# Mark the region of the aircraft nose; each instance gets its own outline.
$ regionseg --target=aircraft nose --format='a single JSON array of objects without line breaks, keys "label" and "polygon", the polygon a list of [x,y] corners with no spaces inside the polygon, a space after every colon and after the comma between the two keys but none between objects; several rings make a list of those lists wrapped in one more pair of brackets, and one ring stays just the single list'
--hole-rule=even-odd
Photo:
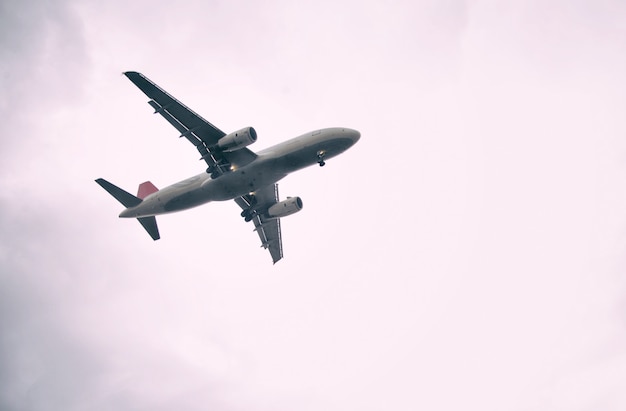
[{"label": "aircraft nose", "polygon": [[344,131],[352,141],[352,144],[354,144],[359,140],[361,135],[359,131],[351,129],[344,129]]}]

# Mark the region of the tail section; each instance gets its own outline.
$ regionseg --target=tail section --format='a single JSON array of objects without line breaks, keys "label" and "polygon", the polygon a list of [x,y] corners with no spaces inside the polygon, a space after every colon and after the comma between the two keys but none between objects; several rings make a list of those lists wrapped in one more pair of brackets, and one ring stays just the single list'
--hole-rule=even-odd
[{"label": "tail section", "polygon": [[[158,190],[152,183],[148,182],[142,183],[139,187],[139,191],[137,197],[112,184],[106,180],[100,178],[95,180],[98,184],[127,208],[131,208],[137,206],[143,201],[142,199]],[[160,236],[155,216],[149,216],[147,217],[141,217],[137,219],[144,228],[149,234],[153,240],[158,240]]]}]

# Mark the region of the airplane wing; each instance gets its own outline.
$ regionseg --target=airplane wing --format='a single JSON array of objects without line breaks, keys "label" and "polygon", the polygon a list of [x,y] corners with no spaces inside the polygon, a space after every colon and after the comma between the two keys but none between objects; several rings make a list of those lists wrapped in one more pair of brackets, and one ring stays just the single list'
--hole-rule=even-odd
[{"label": "airplane wing", "polygon": [[151,99],[148,103],[176,129],[181,133],[179,137],[184,137],[194,145],[201,155],[201,159],[206,161],[210,169],[223,172],[225,168],[232,165],[239,167],[246,165],[256,158],[256,154],[246,148],[230,152],[219,151],[214,148],[220,139],[226,135],[225,133],[197,114],[158,86],[142,74],[137,72],[129,71],[124,73],[139,89]]},{"label": "airplane wing", "polygon": [[267,218],[265,214],[268,208],[279,201],[278,188],[278,184],[273,184],[260,189],[253,193],[235,199],[235,202],[243,209],[242,216],[249,216],[255,225],[255,230],[259,236],[263,247],[269,250],[274,263],[280,260],[283,256],[280,222],[279,218]]}]

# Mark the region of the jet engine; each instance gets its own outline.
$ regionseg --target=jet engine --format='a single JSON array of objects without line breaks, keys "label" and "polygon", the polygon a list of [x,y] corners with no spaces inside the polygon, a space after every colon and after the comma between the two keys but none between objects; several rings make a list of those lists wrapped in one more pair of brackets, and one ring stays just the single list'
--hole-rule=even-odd
[{"label": "jet engine", "polygon": [[253,127],[247,127],[227,135],[223,137],[219,140],[217,144],[218,148],[223,151],[230,152],[238,150],[243,148],[253,143],[257,140],[257,133]]},{"label": "jet engine", "polygon": [[287,216],[295,213],[301,210],[303,206],[302,200],[298,197],[288,197],[287,199],[279,202],[271,206],[268,210],[268,215],[273,218],[279,218]]}]

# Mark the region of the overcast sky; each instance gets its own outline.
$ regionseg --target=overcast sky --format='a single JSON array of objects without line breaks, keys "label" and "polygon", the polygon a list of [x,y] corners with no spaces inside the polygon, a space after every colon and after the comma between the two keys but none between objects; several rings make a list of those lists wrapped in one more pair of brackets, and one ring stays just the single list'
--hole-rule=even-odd
[{"label": "overcast sky", "polygon": [[[471,410],[626,410],[626,3],[619,0],[587,1],[227,1],[3,1],[0,7],[0,409],[5,410]],[[92,181],[101,176],[133,193],[143,180],[162,187],[203,171],[197,152],[146,104],[147,99],[121,72],[139,70],[227,133],[251,125],[260,135],[253,151],[318,128],[340,126],[358,129],[363,137],[355,146],[323,167],[310,167],[279,182],[281,196],[302,196],[304,211],[282,220],[285,258],[275,265],[233,202],[213,203],[182,213],[158,217],[162,239],[154,243],[137,222],[117,218],[122,206]]]}]

